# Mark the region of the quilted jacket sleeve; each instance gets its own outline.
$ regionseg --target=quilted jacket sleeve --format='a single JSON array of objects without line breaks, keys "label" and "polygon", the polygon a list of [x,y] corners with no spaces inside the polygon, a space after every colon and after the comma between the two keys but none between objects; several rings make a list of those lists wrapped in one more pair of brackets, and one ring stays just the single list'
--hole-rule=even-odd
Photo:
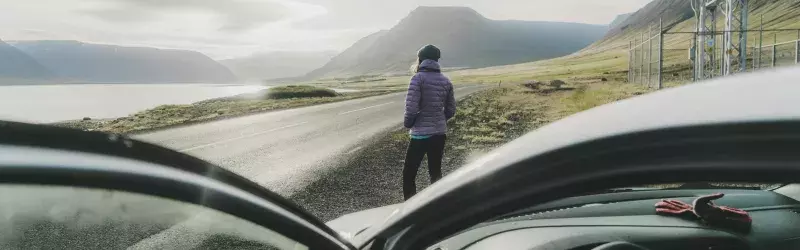
[{"label": "quilted jacket sleeve", "polygon": [[452,84],[453,83],[449,83],[449,92],[448,90],[445,106],[445,115],[447,120],[448,120],[454,117],[456,113],[456,102],[454,96],[454,88]]},{"label": "quilted jacket sleeve", "polygon": [[406,97],[405,104],[404,123],[404,127],[409,128],[413,128],[416,117],[419,115],[420,110],[421,88],[421,84],[419,74],[417,74],[411,78],[411,79]]}]

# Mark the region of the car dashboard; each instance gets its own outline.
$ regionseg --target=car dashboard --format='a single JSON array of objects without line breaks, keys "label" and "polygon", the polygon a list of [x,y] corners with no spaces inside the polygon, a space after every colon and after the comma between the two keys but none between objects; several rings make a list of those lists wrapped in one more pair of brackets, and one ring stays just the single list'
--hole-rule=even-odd
[{"label": "car dashboard", "polygon": [[[800,202],[776,192],[761,190],[718,189],[659,190],[598,194],[567,198],[527,209],[523,212],[500,217],[465,230],[429,248],[434,249],[530,249],[575,250],[590,249],[609,242],[623,241],[637,244],[648,249],[800,249]],[[748,212],[752,219],[752,226],[750,232],[740,232],[730,229],[707,226],[700,221],[656,214],[654,204],[663,199],[675,199],[690,203],[697,197],[713,193],[724,193],[725,197],[715,201],[717,205],[739,208]]]}]

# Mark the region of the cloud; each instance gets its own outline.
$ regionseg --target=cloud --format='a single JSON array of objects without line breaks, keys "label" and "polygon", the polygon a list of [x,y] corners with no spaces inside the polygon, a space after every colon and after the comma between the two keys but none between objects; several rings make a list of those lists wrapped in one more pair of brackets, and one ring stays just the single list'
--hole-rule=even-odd
[{"label": "cloud", "polygon": [[216,15],[220,23],[218,30],[234,32],[247,30],[264,24],[278,21],[289,17],[291,11],[285,4],[272,0],[230,0],[226,1],[218,0],[110,0],[103,5],[90,9],[84,10],[83,13],[107,22],[127,23],[146,22],[176,13],[190,11],[208,13]]}]

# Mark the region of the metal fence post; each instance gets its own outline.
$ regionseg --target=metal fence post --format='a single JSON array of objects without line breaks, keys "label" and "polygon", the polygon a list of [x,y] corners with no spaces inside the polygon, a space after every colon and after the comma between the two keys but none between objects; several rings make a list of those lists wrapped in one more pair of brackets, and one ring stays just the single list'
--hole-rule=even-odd
[{"label": "metal fence post", "polygon": [[800,40],[796,40],[798,41],[795,41],[795,64],[800,64]]},{"label": "metal fence post", "polygon": [[652,25],[648,25],[648,38],[647,42],[648,46],[647,59],[647,78],[645,82],[645,83],[647,87],[651,87],[652,73],[652,43]]},{"label": "metal fence post", "polygon": [[772,47],[772,52],[771,67],[776,67],[777,55],[776,47],[777,45],[777,33],[774,34],[774,39]]},{"label": "metal fence post", "polygon": [[740,26],[739,35],[740,43],[739,47],[741,51],[740,52],[740,72],[747,72],[747,45],[748,39],[747,41],[749,26],[748,28],[749,20],[749,4],[747,0],[740,0]]},{"label": "metal fence post", "polygon": [[796,64],[800,63],[800,30],[798,30],[797,33],[797,39],[795,42],[795,64]]},{"label": "metal fence post", "polygon": [[640,63],[640,68],[639,73],[640,71],[640,78],[639,76],[640,81],[644,82],[644,64],[646,56],[646,53],[644,52],[644,48],[643,44],[645,40],[644,39],[644,34],[642,31],[641,35],[641,39],[642,43],[640,47],[642,48],[641,58]]},{"label": "metal fence post", "polygon": [[629,41],[628,58],[629,59],[628,62],[629,63],[628,68],[628,74],[627,79],[628,83],[631,83],[632,81],[631,75],[632,69],[631,64],[632,66],[632,58],[633,60],[632,53],[632,45],[633,45],[632,41]]},{"label": "metal fence post", "polygon": [[634,34],[633,38],[632,57],[631,63],[632,73],[631,75],[632,79],[631,83],[635,83],[636,81],[636,72],[637,54],[638,54],[636,50],[636,37]]},{"label": "metal fence post", "polygon": [[772,52],[771,67],[773,67],[773,69],[776,65],[776,46],[774,45],[770,46],[772,47]]},{"label": "metal fence post", "polygon": [[657,89],[661,89],[663,86],[663,54],[664,48],[663,50],[664,40],[663,21],[660,17],[659,22],[659,39],[658,48],[659,46],[658,53],[658,82]]},{"label": "metal fence post", "polygon": [[759,45],[758,67],[756,68],[760,69],[761,68],[762,60],[761,62],[762,57],[763,43],[763,14],[761,14],[760,26],[759,33]]},{"label": "metal fence post", "polygon": [[698,34],[697,31],[693,34],[693,38],[692,45],[695,49],[695,51],[694,56],[693,54],[694,59],[692,62],[693,65],[692,70],[692,82],[696,82],[697,80],[698,61],[697,54],[698,56],[697,50],[700,49],[697,43],[697,38]]}]

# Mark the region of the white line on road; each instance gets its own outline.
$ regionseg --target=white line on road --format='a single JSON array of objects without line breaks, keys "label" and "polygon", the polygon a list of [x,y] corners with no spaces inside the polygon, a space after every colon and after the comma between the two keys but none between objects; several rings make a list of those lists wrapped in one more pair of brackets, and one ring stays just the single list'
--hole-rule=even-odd
[{"label": "white line on road", "polygon": [[348,155],[353,153],[357,151],[363,147],[359,146],[345,153],[345,155]]},{"label": "white line on road", "polygon": [[182,152],[186,152],[212,146],[237,140],[259,135],[276,131],[289,128],[294,127],[308,123],[309,122],[303,122],[295,124],[294,124],[281,127],[275,128],[260,132],[251,134],[244,135],[215,142],[207,144],[197,146],[180,150],[178,151]]},{"label": "white line on road", "polygon": [[351,113],[373,108],[390,104],[395,102],[387,102],[389,103],[385,103],[377,105],[367,107],[359,109],[348,111],[340,113],[338,114],[341,115],[347,114]]}]

